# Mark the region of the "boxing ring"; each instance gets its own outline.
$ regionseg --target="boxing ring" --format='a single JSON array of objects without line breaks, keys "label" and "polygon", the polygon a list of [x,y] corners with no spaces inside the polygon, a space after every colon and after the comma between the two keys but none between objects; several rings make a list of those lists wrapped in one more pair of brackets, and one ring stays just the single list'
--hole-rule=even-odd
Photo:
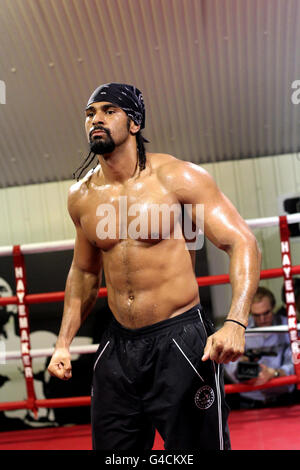
[{"label": "boxing ring", "polygon": [[[64,301],[64,291],[48,293],[28,294],[26,279],[26,267],[23,255],[70,250],[74,249],[74,239],[65,241],[0,247],[0,256],[12,256],[13,260],[15,280],[15,295],[10,297],[0,297],[0,306],[17,305],[20,340],[20,350],[8,351],[3,352],[4,357],[0,363],[21,359],[22,363],[27,397],[21,401],[9,401],[0,403],[0,411],[7,411],[24,409],[31,410],[37,419],[39,409],[44,408],[48,409],[84,406],[90,406],[90,396],[63,398],[37,399],[34,384],[32,362],[35,358],[48,357],[52,356],[54,348],[42,349],[32,349],[30,343],[30,305],[35,304]],[[270,227],[278,227],[281,255],[281,266],[273,269],[262,270],[260,274],[260,280],[283,277],[284,282],[288,323],[286,326],[263,328],[247,329],[245,334],[273,332],[285,332],[289,334],[294,367],[294,375],[275,378],[263,385],[257,386],[252,386],[244,384],[225,384],[225,394],[239,393],[248,391],[293,384],[300,390],[300,343],[298,335],[299,324],[297,324],[295,298],[292,280],[293,276],[300,273],[300,265],[292,265],[290,246],[290,237],[288,225],[300,222],[300,214],[258,219],[251,219],[246,221],[251,229]],[[200,287],[225,284],[230,283],[228,274],[196,278]],[[6,433],[0,433],[0,448],[28,448],[24,443],[26,439],[26,434],[33,431],[17,431],[20,447],[14,447]],[[263,418],[260,414],[263,410],[243,411],[247,426],[247,433],[249,433],[249,423],[262,423]],[[70,350],[71,354],[89,354],[97,352],[98,344],[81,346],[71,346]],[[245,424],[233,419],[239,413],[233,410],[229,422],[230,429],[240,433],[241,429]],[[89,437],[90,431],[89,426],[76,426],[80,435],[86,436],[87,448],[91,449]],[[49,434],[54,433],[64,440],[66,429],[60,434],[57,429],[42,430],[45,435],[45,441],[49,441]],[[76,432],[70,438],[73,444],[69,443],[67,448],[81,449],[80,445],[76,438]],[[290,411],[299,422],[300,412],[300,403]],[[163,444],[159,436],[157,436],[154,449],[163,449]],[[99,288],[98,298],[107,296],[107,288]],[[300,450],[300,437],[299,442],[292,445]],[[278,421],[284,423],[284,417],[280,416]],[[55,448],[61,449],[58,440]],[[38,430],[39,438],[41,438],[41,430]],[[251,432],[258,432],[258,427]],[[287,407],[284,412],[287,417]],[[273,425],[275,419],[273,410]],[[35,438],[29,437],[30,442]],[[1,447],[1,441],[5,447]]]}]

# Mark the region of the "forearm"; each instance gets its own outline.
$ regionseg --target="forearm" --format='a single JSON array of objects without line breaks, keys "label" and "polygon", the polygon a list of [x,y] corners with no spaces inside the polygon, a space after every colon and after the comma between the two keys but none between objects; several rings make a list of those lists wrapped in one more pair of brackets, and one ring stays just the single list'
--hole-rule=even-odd
[{"label": "forearm", "polygon": [[229,271],[230,281],[232,288],[232,300],[230,309],[227,319],[234,319],[242,323],[246,326],[248,325],[248,318],[253,297],[257,289],[260,278],[261,258],[261,254],[255,238],[250,237],[249,239],[239,241],[229,250],[230,262],[230,267]]},{"label": "forearm", "polygon": [[84,321],[92,309],[96,301],[99,287],[101,282],[101,274],[97,275],[82,270],[73,265],[72,265],[67,278],[65,293],[64,309],[61,326],[56,344],[56,348],[64,347],[68,348],[77,332]]}]

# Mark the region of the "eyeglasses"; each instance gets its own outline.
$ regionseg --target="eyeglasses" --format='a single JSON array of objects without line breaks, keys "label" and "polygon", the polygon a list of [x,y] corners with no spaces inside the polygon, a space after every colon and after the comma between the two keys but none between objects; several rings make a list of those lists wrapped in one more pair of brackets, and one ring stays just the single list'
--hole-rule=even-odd
[{"label": "eyeglasses", "polygon": [[263,318],[267,316],[271,313],[272,313],[272,309],[270,309],[267,311],[259,314],[251,313],[254,318]]}]

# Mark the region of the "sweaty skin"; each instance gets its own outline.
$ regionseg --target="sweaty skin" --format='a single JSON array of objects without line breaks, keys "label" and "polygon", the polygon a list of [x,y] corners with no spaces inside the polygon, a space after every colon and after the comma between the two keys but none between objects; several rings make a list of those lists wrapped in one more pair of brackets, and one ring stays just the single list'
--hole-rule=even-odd
[{"label": "sweaty skin", "polygon": [[[151,204],[182,207],[186,204],[193,204],[192,220],[196,224],[196,204],[204,204],[204,234],[217,247],[227,252],[230,259],[230,279],[232,287],[232,304],[227,317],[247,325],[250,306],[259,281],[260,265],[260,254],[255,237],[229,200],[222,194],[209,174],[199,166],[176,159],[172,155],[147,153],[146,170],[138,171],[135,134],[140,127],[130,121],[130,129],[126,127],[127,117],[123,110],[114,107],[110,109],[107,103],[94,103],[86,118],[86,133],[88,137],[95,126],[100,125],[109,130],[116,144],[115,150],[110,155],[98,156],[99,164],[96,170],[70,188],[68,200],[68,210],[76,228],[76,236],[73,261],[67,278],[63,318],[55,350],[48,369],[51,374],[64,379],[71,378],[71,362],[69,347],[80,326],[94,305],[104,270],[109,306],[117,321],[127,328],[140,328],[176,316],[200,302],[193,264],[195,254],[187,249],[184,237],[173,236],[181,231],[181,218],[177,215],[170,218],[170,235],[167,239],[162,219],[156,228],[151,230]],[[244,328],[232,322],[226,322],[222,328],[208,338],[202,360],[212,359],[219,363],[235,360],[243,353],[245,343]],[[108,238],[102,235],[106,213],[99,209],[114,206],[116,218],[116,230]],[[148,220],[148,230],[133,239],[125,233],[140,213]],[[128,217],[120,217],[120,200],[126,200],[127,204]],[[105,139],[107,135],[103,132],[91,138]],[[139,207],[139,212],[134,214],[134,207]]]}]

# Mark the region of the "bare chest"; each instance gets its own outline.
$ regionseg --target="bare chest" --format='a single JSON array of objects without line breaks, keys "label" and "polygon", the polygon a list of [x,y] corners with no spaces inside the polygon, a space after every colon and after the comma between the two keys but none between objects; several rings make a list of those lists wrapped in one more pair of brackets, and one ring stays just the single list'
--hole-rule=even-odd
[{"label": "bare chest", "polygon": [[179,237],[181,232],[181,207],[174,195],[169,192],[155,179],[151,177],[150,181],[132,183],[125,186],[115,186],[111,185],[96,187],[91,187],[82,200],[80,211],[81,215],[80,223],[88,239],[95,245],[105,251],[110,249],[123,240],[131,240],[153,244],[165,239],[173,237],[175,232]]}]

